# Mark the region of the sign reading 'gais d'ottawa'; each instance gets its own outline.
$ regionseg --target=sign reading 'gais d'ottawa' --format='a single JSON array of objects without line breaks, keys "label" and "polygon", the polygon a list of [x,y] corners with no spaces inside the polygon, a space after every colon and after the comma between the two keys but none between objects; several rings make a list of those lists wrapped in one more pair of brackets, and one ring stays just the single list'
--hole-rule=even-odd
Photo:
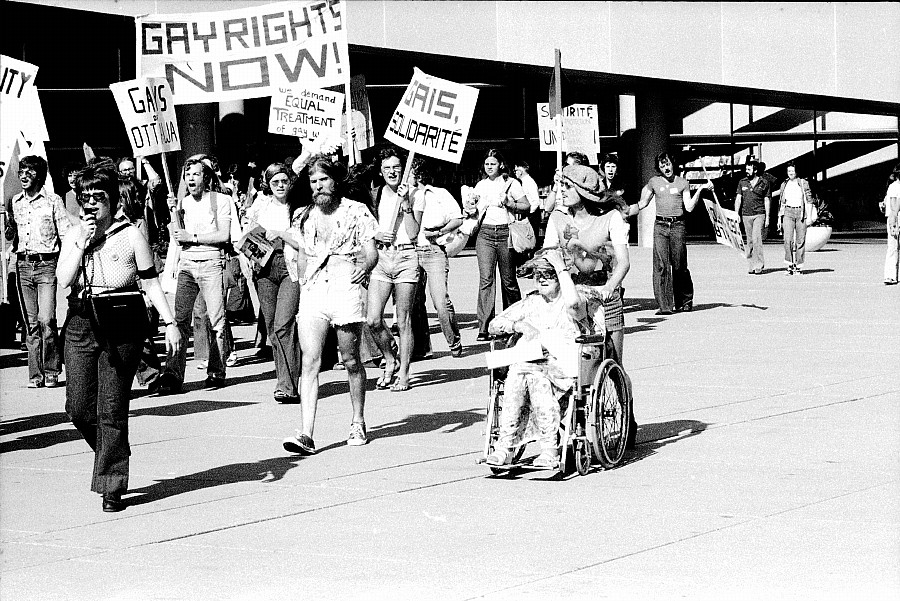
[{"label": "sign reading 'gais d'ottawa'", "polygon": [[160,77],[150,77],[112,84],[111,88],[131,144],[134,156],[144,156],[181,150],[180,138],[172,95],[167,79]]}]

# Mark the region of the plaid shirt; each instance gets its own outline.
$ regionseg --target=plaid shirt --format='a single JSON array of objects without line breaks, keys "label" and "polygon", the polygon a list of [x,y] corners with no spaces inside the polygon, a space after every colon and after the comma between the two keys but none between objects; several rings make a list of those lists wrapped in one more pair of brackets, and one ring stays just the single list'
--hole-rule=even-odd
[{"label": "plaid shirt", "polygon": [[68,215],[62,200],[59,196],[42,188],[35,197],[28,199],[23,191],[11,198],[7,207],[8,222],[6,235],[7,239],[16,241],[14,252],[23,253],[50,253],[59,252],[62,238],[71,225]]}]

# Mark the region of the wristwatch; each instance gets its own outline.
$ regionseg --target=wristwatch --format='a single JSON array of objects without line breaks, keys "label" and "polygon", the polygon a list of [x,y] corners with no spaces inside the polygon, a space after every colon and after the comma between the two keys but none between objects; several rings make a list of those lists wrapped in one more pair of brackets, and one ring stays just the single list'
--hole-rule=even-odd
[{"label": "wristwatch", "polygon": [[194,244],[199,244],[198,240],[198,236],[195,232],[193,235],[193,240]]}]

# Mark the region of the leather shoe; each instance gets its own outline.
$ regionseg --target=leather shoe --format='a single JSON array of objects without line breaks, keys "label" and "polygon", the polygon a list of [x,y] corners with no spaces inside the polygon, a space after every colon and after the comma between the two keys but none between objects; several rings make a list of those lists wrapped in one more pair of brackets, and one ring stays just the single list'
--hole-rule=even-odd
[{"label": "leather shoe", "polygon": [[104,512],[120,512],[126,508],[126,503],[121,498],[121,492],[117,492],[113,493],[104,493],[103,496],[102,508]]},{"label": "leather shoe", "polygon": [[206,378],[204,386],[204,390],[214,390],[219,389],[225,386],[225,379],[220,377],[210,376]]},{"label": "leather shoe", "polygon": [[492,335],[488,333],[479,333],[476,338],[477,341],[489,341],[493,339]]}]

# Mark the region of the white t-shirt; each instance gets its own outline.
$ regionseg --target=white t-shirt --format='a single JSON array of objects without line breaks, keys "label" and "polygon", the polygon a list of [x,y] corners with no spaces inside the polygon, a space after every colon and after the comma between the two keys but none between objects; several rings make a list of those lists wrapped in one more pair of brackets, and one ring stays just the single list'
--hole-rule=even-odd
[{"label": "white t-shirt", "polygon": [[[892,208],[891,205],[891,198],[897,198],[894,202],[900,204],[900,180],[896,180],[889,185],[885,197],[885,215],[890,217]],[[900,207],[895,207],[895,210],[900,210]]]},{"label": "white t-shirt", "polygon": [[[223,194],[207,191],[199,201],[189,195],[182,200],[182,208],[184,212],[184,222],[185,230],[191,235],[195,234],[202,235],[212,233],[220,229],[230,230],[231,214],[230,204],[231,198]],[[203,260],[221,258],[222,245],[187,245],[182,248],[181,255],[193,260]],[[211,197],[215,195],[216,216],[213,215]]]},{"label": "white t-shirt", "polygon": [[462,211],[453,196],[445,189],[429,185],[422,189],[417,190],[415,194],[415,204],[421,202],[423,206],[422,222],[417,241],[417,246],[430,246],[430,242],[425,236],[425,229],[443,226],[453,219],[462,218]]},{"label": "white t-shirt", "polygon": [[529,202],[530,206],[530,212],[535,212],[540,205],[541,201],[538,187],[535,181],[528,173],[524,173],[521,179],[521,185],[525,195]]},{"label": "white t-shirt", "polygon": [[511,221],[508,210],[502,206],[507,193],[511,199],[520,199],[525,196],[522,186],[516,179],[498,177],[493,180],[486,178],[478,182],[474,189],[474,193],[479,196],[478,207],[479,212],[485,211],[485,216],[482,223],[486,225],[506,225]]},{"label": "white t-shirt", "polygon": [[254,222],[268,230],[286,231],[290,226],[290,221],[289,208],[287,203],[281,204],[272,197],[267,195],[259,195],[247,211],[245,218],[247,222]]},{"label": "white t-shirt", "polygon": [[[398,245],[412,243],[403,222],[403,212],[399,210],[398,205],[403,199],[398,195],[388,186],[383,186],[378,207],[378,224],[380,232],[395,232],[395,239],[393,244]],[[424,199],[413,197],[413,213],[423,211]]]},{"label": "white t-shirt", "polygon": [[786,207],[799,208],[803,206],[804,200],[804,195],[798,178],[793,180],[789,180],[785,183],[784,192],[784,203]]}]

